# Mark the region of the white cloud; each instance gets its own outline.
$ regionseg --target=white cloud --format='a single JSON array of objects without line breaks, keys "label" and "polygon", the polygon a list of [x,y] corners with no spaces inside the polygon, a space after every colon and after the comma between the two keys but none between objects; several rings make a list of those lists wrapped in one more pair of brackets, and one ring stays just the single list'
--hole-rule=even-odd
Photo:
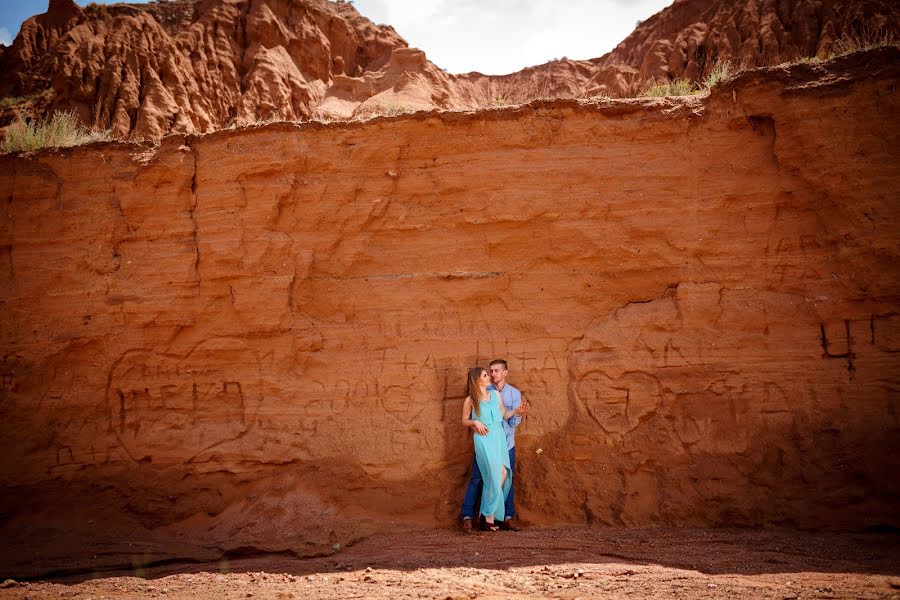
[{"label": "white cloud", "polygon": [[10,31],[5,27],[0,27],[0,44],[7,46],[10,46],[12,43],[12,37]]},{"label": "white cloud", "polygon": [[505,74],[565,56],[574,59],[596,58],[608,52],[633,31],[637,20],[643,20],[670,4],[670,0],[514,0],[355,0],[355,7],[373,22],[392,25],[412,46],[424,50],[431,61],[453,73],[477,71],[487,74]]}]

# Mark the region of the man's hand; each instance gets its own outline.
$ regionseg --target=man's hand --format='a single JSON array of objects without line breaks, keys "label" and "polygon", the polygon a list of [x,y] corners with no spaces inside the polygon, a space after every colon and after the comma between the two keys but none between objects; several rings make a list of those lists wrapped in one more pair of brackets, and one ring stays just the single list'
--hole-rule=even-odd
[{"label": "man's hand", "polygon": [[484,424],[479,421],[475,421],[473,426],[477,435],[486,435],[489,430]]}]

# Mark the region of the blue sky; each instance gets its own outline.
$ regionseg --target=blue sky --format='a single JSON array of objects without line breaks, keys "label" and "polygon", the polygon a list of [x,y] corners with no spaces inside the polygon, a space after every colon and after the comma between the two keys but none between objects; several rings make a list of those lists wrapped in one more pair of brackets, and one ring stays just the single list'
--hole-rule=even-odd
[{"label": "blue sky", "polygon": [[[557,58],[587,59],[601,56],[612,49],[634,29],[637,20],[644,20],[670,4],[671,0],[354,0],[355,7],[365,16],[378,24],[389,24],[414,47],[424,50],[432,62],[452,73],[475,71],[493,75],[509,73]],[[24,19],[47,10],[48,0],[0,0],[0,43],[9,45]],[[91,0],[75,0],[83,7]],[[94,0],[99,3],[110,4],[115,0]],[[127,0],[132,3],[150,0]]]}]

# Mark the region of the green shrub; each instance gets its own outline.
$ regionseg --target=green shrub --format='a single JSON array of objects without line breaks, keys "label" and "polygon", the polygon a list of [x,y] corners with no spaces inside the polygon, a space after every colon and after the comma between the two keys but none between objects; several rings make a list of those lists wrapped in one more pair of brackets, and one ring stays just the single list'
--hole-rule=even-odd
[{"label": "green shrub", "polygon": [[33,120],[29,120],[20,112],[17,120],[5,130],[5,137],[0,145],[0,151],[5,153],[23,151],[31,151],[49,147],[70,147],[98,141],[108,141],[110,137],[110,130],[93,130],[85,128],[79,124],[74,112],[70,111],[55,112],[52,117]]},{"label": "green shrub", "polygon": [[654,83],[645,89],[640,93],[640,97],[654,97],[677,96],[684,96],[699,93],[693,83],[685,79],[679,79],[671,82],[659,83]]}]

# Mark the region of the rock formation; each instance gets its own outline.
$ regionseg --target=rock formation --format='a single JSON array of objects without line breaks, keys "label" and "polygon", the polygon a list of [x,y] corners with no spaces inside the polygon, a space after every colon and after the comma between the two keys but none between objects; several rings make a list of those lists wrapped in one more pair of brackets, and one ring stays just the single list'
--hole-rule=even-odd
[{"label": "rock formation", "polygon": [[348,123],[278,124],[206,135],[165,137],[160,146],[118,143],[0,158],[2,282],[0,434],[5,440],[0,469],[3,573],[15,575],[268,551],[306,555],[333,551],[370,531],[408,525],[451,526],[471,461],[471,442],[459,424],[465,368],[502,356],[534,409],[518,433],[517,495],[520,515],[535,525],[602,523],[614,525],[781,525],[820,528],[900,527],[898,516],[900,285],[898,280],[900,157],[899,51],[887,48],[823,63],[750,71],[702,96],[648,100],[559,100],[473,113],[435,112]]},{"label": "rock formation", "polygon": [[[496,78],[479,74],[449,75],[430,62],[422,51],[410,48],[390,26],[376,26],[356,12],[350,3],[319,0],[176,0],[145,5],[122,4],[81,9],[71,0],[51,0],[48,12],[26,21],[11,48],[0,49],[0,97],[26,100],[37,114],[74,109],[85,124],[110,129],[115,137],[158,138],[167,133],[205,132],[272,119],[340,119],[436,109],[468,109],[515,104],[541,98],[635,95],[650,82],[679,78],[700,79],[721,59],[746,69],[812,56],[827,57],[838,40],[847,35],[889,35],[900,31],[900,10],[890,0],[850,0],[735,3],[729,0],[680,0],[643,23],[610,54],[588,61],[560,60]],[[15,115],[15,106],[0,113],[0,125],[8,124]]]},{"label": "rock formation", "polygon": [[51,0],[48,13],[26,21],[11,48],[0,55],[0,95],[27,96],[51,87],[55,96],[47,110],[74,109],[85,123],[111,127],[116,136],[159,137],[167,132],[209,131],[230,123],[245,124],[277,114],[287,118],[307,117],[334,76],[377,70],[388,61],[392,49],[407,45],[390,27],[377,27],[358,15],[350,4],[315,0],[299,2],[272,0],[185,0],[148,5],[116,5],[82,9],[71,0]]}]

